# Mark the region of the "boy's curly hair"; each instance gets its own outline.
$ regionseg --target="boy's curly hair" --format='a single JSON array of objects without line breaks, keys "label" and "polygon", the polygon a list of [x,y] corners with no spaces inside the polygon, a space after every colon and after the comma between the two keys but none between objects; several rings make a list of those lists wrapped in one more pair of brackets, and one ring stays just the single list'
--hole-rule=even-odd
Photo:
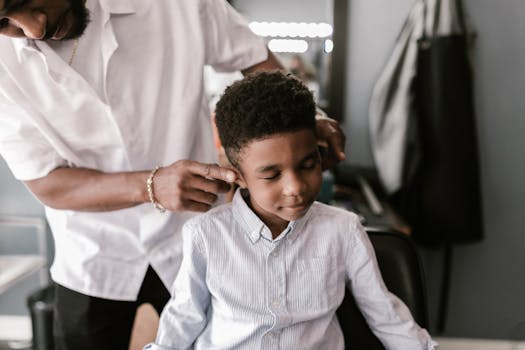
[{"label": "boy's curly hair", "polygon": [[279,71],[264,71],[251,74],[229,86],[225,91],[216,106],[216,124],[221,142],[229,160],[234,166],[238,166],[238,156],[244,146],[256,139],[262,139],[271,135],[308,129],[315,133],[315,118],[316,108],[312,94],[304,84],[290,74],[284,74]]}]

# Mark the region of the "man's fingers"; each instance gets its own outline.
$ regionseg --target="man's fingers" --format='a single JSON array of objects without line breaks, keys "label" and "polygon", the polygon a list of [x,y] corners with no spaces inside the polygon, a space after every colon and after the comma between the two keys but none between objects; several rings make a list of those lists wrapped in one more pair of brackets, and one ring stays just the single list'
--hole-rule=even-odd
[{"label": "man's fingers", "polygon": [[335,120],[327,118],[317,120],[317,130],[319,138],[318,144],[324,147],[328,147],[331,151],[334,157],[340,161],[345,159],[345,155],[344,151],[346,138],[339,125]]},{"label": "man's fingers", "polygon": [[330,145],[330,147],[335,155],[339,160],[345,160],[345,155],[344,151],[346,138],[344,134],[340,128],[338,124],[330,124],[329,127],[332,132],[328,136],[327,140]]},{"label": "man's fingers", "polygon": [[196,190],[189,191],[185,197],[185,201],[200,203],[208,206],[212,204],[217,200],[217,196],[216,194],[195,189]]},{"label": "man's fingers", "polygon": [[191,188],[206,192],[212,193],[214,194],[219,193],[223,193],[228,192],[231,188],[230,184],[221,180],[217,180],[210,177],[206,178],[201,176],[193,176],[190,183],[188,184],[187,188]]},{"label": "man's fingers", "polygon": [[189,211],[200,212],[204,212],[208,211],[211,207],[210,205],[199,202],[191,201],[186,201],[184,205],[184,210]]},{"label": "man's fingers", "polygon": [[192,171],[196,174],[206,178],[220,180],[231,183],[237,179],[236,173],[232,170],[228,168],[220,166],[216,164],[209,164],[203,163],[193,162],[192,167]]}]

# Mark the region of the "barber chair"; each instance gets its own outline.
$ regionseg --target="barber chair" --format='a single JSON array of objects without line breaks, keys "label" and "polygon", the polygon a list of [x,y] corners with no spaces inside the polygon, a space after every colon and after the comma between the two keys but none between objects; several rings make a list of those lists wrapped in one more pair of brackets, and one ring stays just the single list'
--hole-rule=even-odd
[{"label": "barber chair", "polygon": [[[423,272],[419,256],[414,246],[409,238],[403,234],[391,232],[369,231],[368,233],[376,254],[382,276],[388,289],[405,303],[411,312],[415,320],[421,327],[428,328],[428,321],[425,286],[423,278]],[[347,292],[342,304],[338,309],[337,314],[345,339],[346,349],[359,350],[385,350],[383,346],[371,331],[356,304],[351,294]]]}]

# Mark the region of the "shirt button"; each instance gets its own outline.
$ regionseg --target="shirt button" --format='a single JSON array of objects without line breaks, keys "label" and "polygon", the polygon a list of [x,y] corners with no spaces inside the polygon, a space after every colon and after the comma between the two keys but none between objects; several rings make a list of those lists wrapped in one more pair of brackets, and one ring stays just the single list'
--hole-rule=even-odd
[{"label": "shirt button", "polygon": [[270,254],[274,257],[277,257],[278,256],[278,252],[276,251],[274,251]]},{"label": "shirt button", "polygon": [[267,335],[268,337],[273,339],[277,338],[278,335],[277,334],[275,331],[270,331],[272,332],[268,332]]},{"label": "shirt button", "polygon": [[279,307],[280,305],[280,300],[276,299],[272,302],[272,306],[275,307]]}]

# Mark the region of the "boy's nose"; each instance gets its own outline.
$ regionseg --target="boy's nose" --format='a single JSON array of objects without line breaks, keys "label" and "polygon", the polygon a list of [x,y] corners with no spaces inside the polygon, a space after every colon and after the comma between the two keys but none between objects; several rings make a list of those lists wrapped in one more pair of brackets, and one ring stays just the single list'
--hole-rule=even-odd
[{"label": "boy's nose", "polygon": [[288,196],[297,196],[303,194],[305,190],[306,186],[305,182],[301,179],[301,177],[296,174],[292,174],[287,177],[283,190],[283,193]]},{"label": "boy's nose", "polygon": [[23,32],[24,36],[30,39],[44,39],[46,35],[47,16],[43,12],[34,10],[27,10],[23,9],[25,10],[16,11],[9,13],[6,17],[9,21],[9,25],[13,26],[19,29]]}]

